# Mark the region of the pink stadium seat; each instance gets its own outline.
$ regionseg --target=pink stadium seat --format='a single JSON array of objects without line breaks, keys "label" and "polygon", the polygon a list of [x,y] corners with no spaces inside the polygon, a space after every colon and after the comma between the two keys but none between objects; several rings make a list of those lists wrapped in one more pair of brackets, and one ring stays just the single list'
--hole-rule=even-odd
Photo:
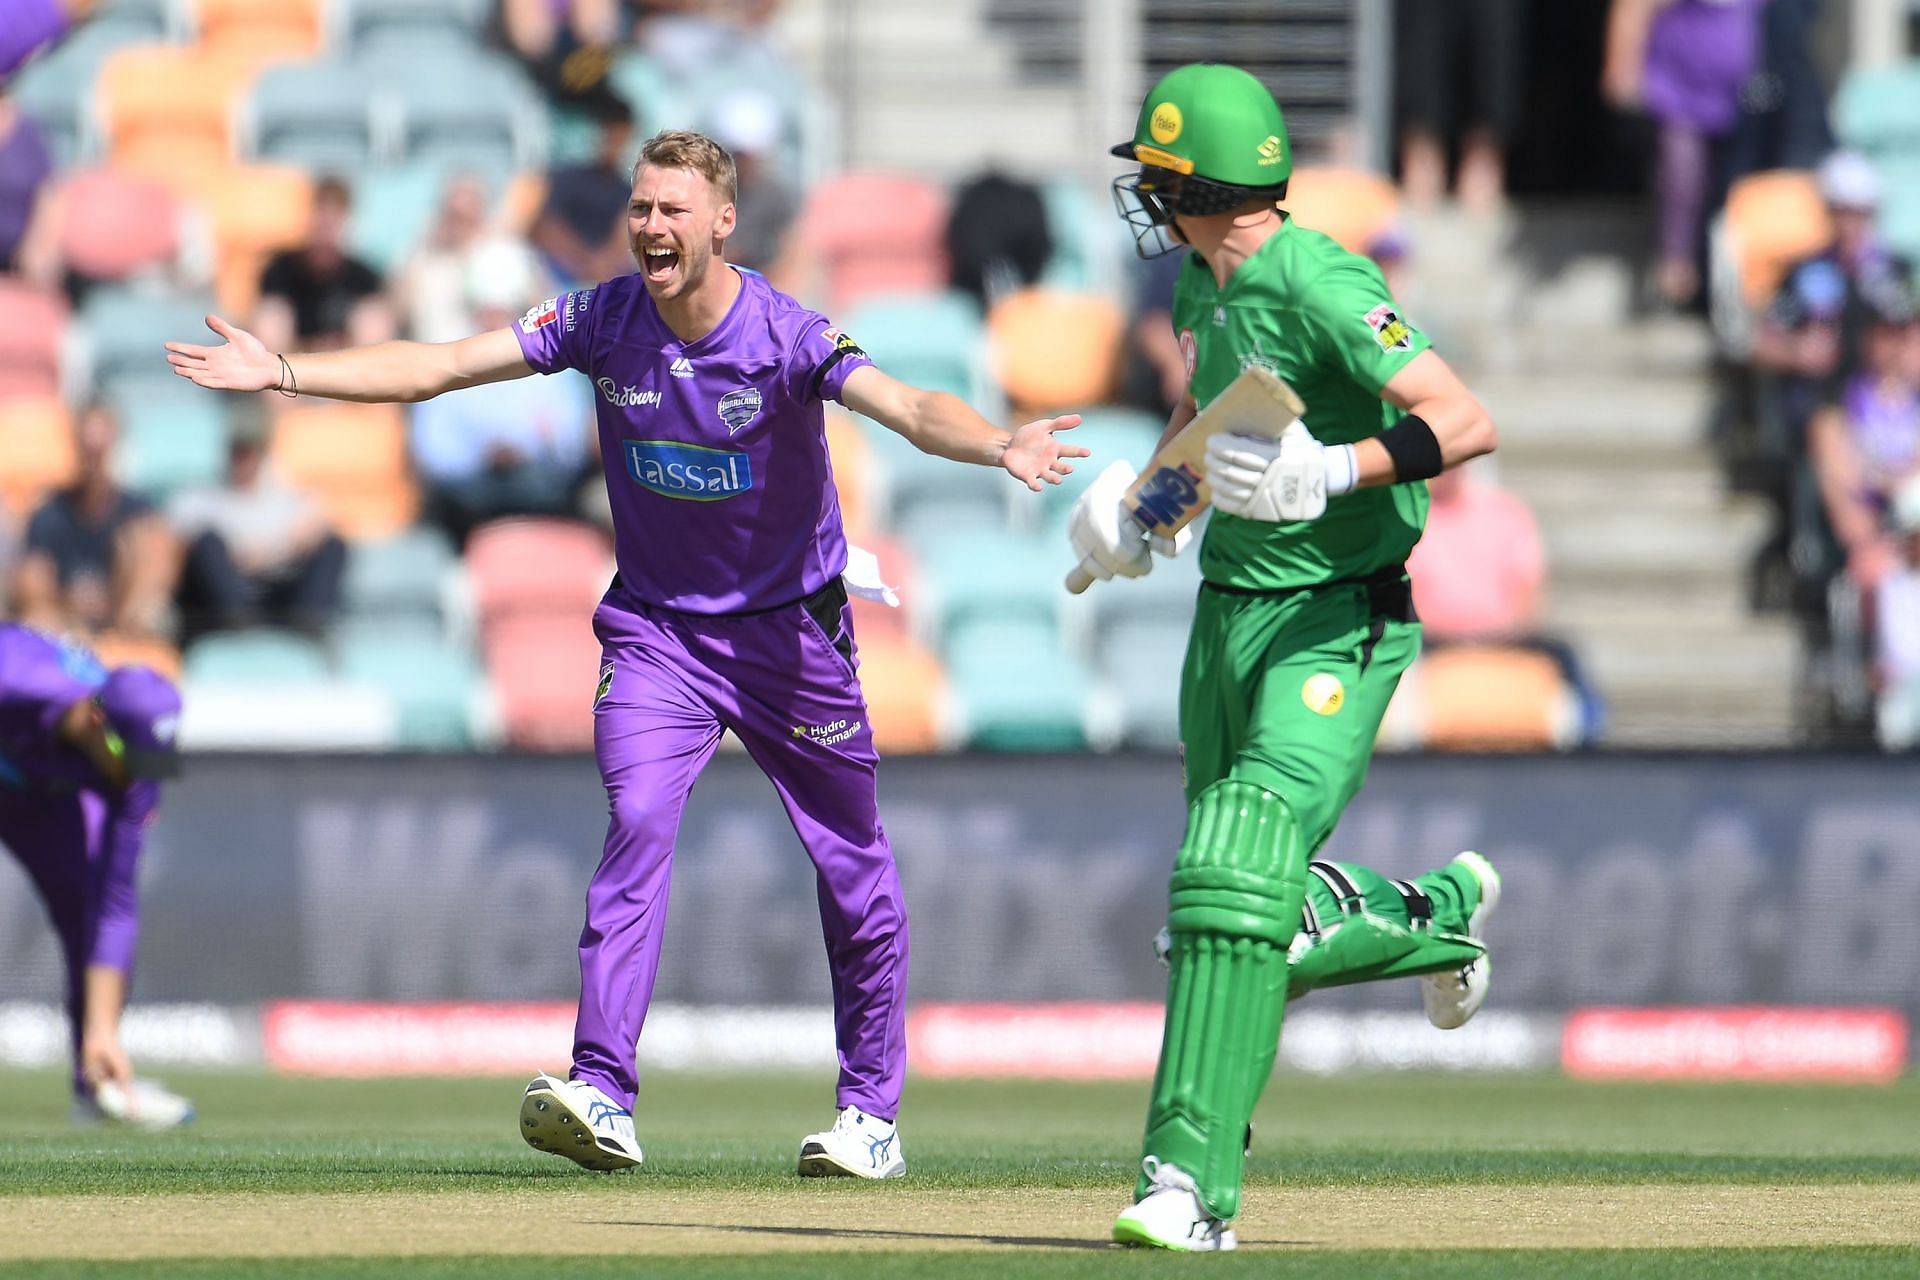
[{"label": "pink stadium seat", "polygon": [[562,614],[531,612],[504,618],[489,626],[484,641],[486,664],[499,704],[506,741],[512,746],[530,750],[589,750],[593,741],[592,707],[601,651],[586,618],[570,612]]},{"label": "pink stadium seat", "polygon": [[21,397],[43,398],[57,396],[60,390],[60,349],[69,320],[68,305],[59,293],[42,290],[10,278],[0,277],[0,398]]},{"label": "pink stadium seat", "polygon": [[131,174],[96,167],[75,172],[61,182],[58,235],[62,260],[77,273],[95,281],[119,281],[146,269],[167,265],[179,252],[180,202],[163,184]]},{"label": "pink stadium seat", "polygon": [[1064,293],[1044,288],[1028,288],[1009,295],[994,306],[987,319],[988,341],[1000,380],[1011,402],[1021,411],[1044,412],[1083,408],[1105,402],[1116,380],[1125,318],[1115,303],[1100,295]]},{"label": "pink stadium seat", "polygon": [[543,519],[513,519],[491,522],[474,531],[468,542],[466,561],[479,616],[488,627],[522,613],[563,613],[577,627],[585,631],[595,606],[607,588],[612,571],[610,550],[603,534],[594,527],[567,521]]},{"label": "pink stadium seat", "polygon": [[70,417],[63,403],[53,396],[0,398],[0,500],[24,518],[48,491],[71,482],[77,465]]},{"label": "pink stadium seat", "polygon": [[1392,183],[1382,175],[1360,170],[1307,167],[1294,170],[1283,206],[1299,225],[1322,232],[1352,252],[1365,254],[1381,235],[1393,227],[1398,211],[1398,194]]},{"label": "pink stadium seat", "polygon": [[801,223],[801,242],[819,262],[830,307],[840,311],[869,294],[935,292],[946,285],[945,229],[948,209],[945,193],[935,185],[915,178],[879,174],[847,174],[822,182],[811,195]]}]

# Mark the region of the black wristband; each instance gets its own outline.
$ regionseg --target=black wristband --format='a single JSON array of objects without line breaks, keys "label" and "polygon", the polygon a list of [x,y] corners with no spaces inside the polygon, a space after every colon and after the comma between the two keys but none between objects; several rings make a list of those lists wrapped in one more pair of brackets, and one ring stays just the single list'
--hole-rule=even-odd
[{"label": "black wristband", "polygon": [[296,398],[298,394],[297,382],[294,377],[290,364],[283,354],[277,356],[281,370],[281,378],[274,390],[287,398]]},{"label": "black wristband", "polygon": [[1417,415],[1409,413],[1379,435],[1379,439],[1395,466],[1395,483],[1429,479],[1440,474],[1444,467],[1441,447],[1429,424]]}]

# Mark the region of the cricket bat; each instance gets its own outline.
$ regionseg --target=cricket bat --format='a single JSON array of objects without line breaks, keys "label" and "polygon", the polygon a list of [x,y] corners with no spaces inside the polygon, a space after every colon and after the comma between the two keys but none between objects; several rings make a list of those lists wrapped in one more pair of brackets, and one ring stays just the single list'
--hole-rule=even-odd
[{"label": "cricket bat", "polygon": [[[1196,518],[1210,504],[1211,496],[1204,472],[1207,441],[1222,431],[1276,440],[1290,422],[1305,415],[1306,407],[1297,394],[1273,372],[1257,364],[1250,365],[1153,456],[1123,496],[1122,505],[1145,537],[1155,534],[1172,535]],[[1069,593],[1080,594],[1096,579],[1088,561],[1069,572],[1065,584]]]}]

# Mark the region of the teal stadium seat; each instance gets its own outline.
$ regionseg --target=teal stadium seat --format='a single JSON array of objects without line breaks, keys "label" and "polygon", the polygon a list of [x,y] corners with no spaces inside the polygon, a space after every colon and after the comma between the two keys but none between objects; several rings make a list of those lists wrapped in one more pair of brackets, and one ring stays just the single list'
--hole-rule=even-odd
[{"label": "teal stadium seat", "polygon": [[615,58],[608,75],[608,85],[633,109],[641,133],[647,133],[670,128],[695,128],[699,122],[696,100],[683,90],[656,60],[642,51],[629,48]]},{"label": "teal stadium seat", "polygon": [[335,636],[341,671],[347,679],[381,689],[395,702],[397,745],[405,749],[459,751],[473,746],[472,707],[485,682],[474,655],[404,622],[394,625],[361,624]]},{"label": "teal stadium seat", "polygon": [[887,373],[917,387],[954,393],[984,413],[996,412],[998,399],[987,370],[984,326],[975,305],[964,295],[950,291],[927,294],[865,298],[844,321],[846,329]]},{"label": "teal stadium seat", "polygon": [[1013,751],[1066,751],[1086,746],[1090,684],[1084,671],[1062,655],[1056,631],[1049,625],[1029,619],[983,618],[953,631],[946,663],[965,745],[978,749]]},{"label": "teal stadium seat", "polygon": [[351,64],[323,61],[270,66],[258,78],[245,106],[246,132],[252,139],[251,152],[258,159],[323,172],[359,174],[369,166],[375,154],[374,104],[379,85]]},{"label": "teal stadium seat", "polygon": [[545,105],[520,67],[506,56],[476,47],[451,47],[443,40],[423,37],[417,41],[382,43],[355,60],[355,67],[382,82],[381,96],[398,114],[400,160],[410,164],[437,164],[442,170],[465,166],[490,175],[538,166],[543,156],[547,127]]},{"label": "teal stadium seat", "polygon": [[1126,621],[1100,630],[1097,666],[1119,704],[1121,741],[1128,746],[1149,749],[1171,749],[1179,747],[1178,696],[1188,630],[1187,620],[1146,618]]},{"label": "teal stadium seat", "polygon": [[868,444],[876,518],[904,533],[908,526],[935,533],[938,527],[915,517],[916,510],[931,505],[969,508],[976,514],[965,522],[969,528],[984,523],[993,528],[1004,528],[1008,522],[1009,500],[1023,496],[1016,481],[999,468],[962,465],[921,451],[900,435],[863,418],[861,427]]},{"label": "teal stadium seat", "polygon": [[1053,632],[1065,595],[1061,586],[1071,556],[1064,546],[1057,548],[1037,539],[1005,530],[947,530],[925,543],[909,544],[918,564],[921,597],[914,606],[937,639],[937,648],[950,658],[956,654],[957,632],[980,621],[995,618],[1041,625]]},{"label": "teal stadium seat", "polygon": [[437,630],[442,607],[442,591],[457,562],[454,550],[445,535],[432,528],[417,525],[389,538],[357,542],[349,561],[343,586],[343,609],[352,618],[375,619],[385,622],[401,619],[417,620]]},{"label": "teal stadium seat", "polygon": [[1891,249],[1911,260],[1920,260],[1920,147],[1910,153],[1881,161],[1880,166],[1885,192],[1884,202],[1878,214],[1878,229]]},{"label": "teal stadium seat", "polygon": [[115,402],[122,421],[122,435],[117,456],[120,479],[130,488],[150,498],[164,499],[180,491],[217,482],[225,468],[228,432],[224,405],[217,399],[182,382],[180,391],[143,388],[140,394],[118,397]]},{"label": "teal stadium seat", "polygon": [[184,675],[187,680],[226,684],[274,685],[279,686],[325,682],[329,674],[324,654],[315,642],[292,632],[262,629],[249,631],[224,632],[206,636],[192,645],[185,655]]},{"label": "teal stadium seat", "polygon": [[[355,251],[378,271],[389,276],[399,271],[430,228],[446,183],[457,170],[437,162],[413,163],[390,168],[377,168],[358,175],[355,180],[353,213],[349,236]],[[487,187],[490,202],[504,186],[505,170],[470,171]]]},{"label": "teal stadium seat", "polygon": [[1035,509],[1039,518],[1034,522],[1064,539],[1065,523],[1076,499],[1107,465],[1122,458],[1138,468],[1147,462],[1166,422],[1153,413],[1114,407],[1095,407],[1082,410],[1082,423],[1061,436],[1062,441],[1091,450],[1089,457],[1074,460],[1075,471],[1058,486],[1049,486],[1044,494],[1036,496]]},{"label": "teal stadium seat", "polygon": [[443,46],[450,42],[473,44],[481,38],[493,8],[492,0],[335,0],[342,7],[342,27],[347,45],[358,52],[431,43]]},{"label": "teal stadium seat", "polygon": [[46,134],[57,168],[67,169],[97,153],[99,140],[90,130],[89,117],[93,89],[100,67],[114,52],[131,45],[156,43],[166,38],[167,24],[158,4],[107,5],[56,46],[33,59],[12,80],[6,90],[26,114],[32,117]]},{"label": "teal stadium seat", "polygon": [[203,318],[217,308],[210,296],[165,292],[136,286],[97,289],[87,297],[82,316],[90,350],[93,384],[118,399],[145,394],[158,383],[173,391],[177,382],[161,345],[168,340],[195,341],[207,336]]},{"label": "teal stadium seat", "polygon": [[1920,156],[1920,62],[1908,62],[1900,65],[1850,70],[1834,98],[1833,113],[1837,131],[1846,144],[1870,154],[1876,161],[1893,156]]}]

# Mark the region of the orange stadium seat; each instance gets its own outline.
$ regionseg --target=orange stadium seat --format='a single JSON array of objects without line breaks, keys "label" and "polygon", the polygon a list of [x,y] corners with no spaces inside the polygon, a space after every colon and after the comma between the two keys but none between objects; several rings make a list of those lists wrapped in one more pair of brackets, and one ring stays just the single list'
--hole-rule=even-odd
[{"label": "orange stadium seat", "polygon": [[1361,170],[1310,167],[1295,169],[1289,181],[1287,198],[1281,203],[1296,223],[1328,235],[1351,252],[1362,254],[1393,226],[1398,212],[1398,194],[1392,183],[1384,176]]},{"label": "orange stadium seat", "polygon": [[1773,296],[1791,263],[1820,251],[1831,241],[1831,220],[1812,173],[1794,170],[1773,170],[1746,176],[1731,184],[1724,207],[1724,229],[1737,273],[1742,299],[1752,308],[1762,307]]},{"label": "orange stadium seat", "polygon": [[492,522],[473,531],[465,554],[476,607],[485,624],[524,612],[563,612],[575,625],[584,629],[612,574],[610,547],[599,529],[569,521],[545,519],[511,519]]},{"label": "orange stadium seat", "polygon": [[882,631],[871,635],[861,634],[859,644],[861,686],[867,702],[877,749],[884,754],[919,754],[940,751],[945,744],[943,733],[943,709],[946,699],[946,675],[934,654],[905,637]]},{"label": "orange stadium seat", "polygon": [[113,161],[150,168],[164,155],[230,155],[234,111],[252,79],[274,55],[252,48],[217,51],[187,46],[135,46],[114,54],[101,69],[95,91],[96,106]]},{"label": "orange stadium seat", "polygon": [[120,281],[149,268],[165,266],[179,253],[179,201],[164,185],[134,175],[96,167],[75,172],[61,182],[58,235],[62,260],[74,271],[94,281]]},{"label": "orange stadium seat", "polygon": [[60,392],[61,344],[69,322],[69,309],[63,297],[56,292],[42,290],[7,277],[0,277],[0,397],[54,397]]},{"label": "orange stadium seat", "polygon": [[270,457],[283,480],[312,494],[337,530],[344,536],[355,540],[388,537],[410,524],[418,512],[419,497],[409,473],[404,416],[398,406],[343,404],[306,405],[283,414],[275,424]]},{"label": "orange stadium seat", "polygon": [[135,664],[149,667],[177,682],[181,679],[183,664],[181,653],[166,641],[126,636],[115,633],[103,633],[92,638],[90,643],[95,653],[109,669]]},{"label": "orange stadium seat", "polygon": [[297,245],[305,238],[311,213],[313,180],[307,173],[293,167],[266,165],[238,165],[223,161],[211,164],[182,165],[168,173],[151,175],[202,211],[208,222],[218,251],[216,291],[223,309],[238,317],[251,312],[266,259],[275,251]]},{"label": "orange stadium seat", "polygon": [[71,482],[76,470],[76,458],[69,413],[61,401],[53,397],[0,399],[0,492],[0,498],[17,514],[26,516],[46,492]]},{"label": "orange stadium seat", "polygon": [[1437,750],[1490,751],[1551,749],[1566,743],[1572,698],[1553,659],[1534,650],[1476,646],[1440,649],[1422,657],[1417,666],[1416,685],[1424,745]]},{"label": "orange stadium seat", "polygon": [[483,645],[488,673],[495,691],[507,744],[521,749],[558,751],[590,749],[593,743],[593,694],[602,652],[586,617],[571,613],[531,612],[500,620],[488,628]]},{"label": "orange stadium seat", "polygon": [[987,319],[987,337],[998,377],[1010,401],[1021,410],[1040,412],[1104,403],[1116,380],[1125,320],[1119,308],[1104,296],[1058,292],[1044,288],[1028,288],[1009,295],[994,306]]},{"label": "orange stadium seat", "polygon": [[921,179],[879,174],[848,174],[823,181],[813,192],[801,219],[800,241],[818,261],[830,307],[839,310],[873,294],[928,292],[944,288],[947,281],[945,230],[948,210],[946,194],[938,187]]},{"label": "orange stadium seat", "polygon": [[826,415],[826,436],[845,529],[850,538],[859,539],[867,533],[871,517],[870,504],[870,485],[871,451],[857,422],[850,414],[830,409]]},{"label": "orange stadium seat", "polygon": [[195,0],[193,6],[203,44],[217,48],[277,49],[300,59],[318,54],[324,38],[324,15],[321,0],[274,0],[270,5],[257,0]]}]

